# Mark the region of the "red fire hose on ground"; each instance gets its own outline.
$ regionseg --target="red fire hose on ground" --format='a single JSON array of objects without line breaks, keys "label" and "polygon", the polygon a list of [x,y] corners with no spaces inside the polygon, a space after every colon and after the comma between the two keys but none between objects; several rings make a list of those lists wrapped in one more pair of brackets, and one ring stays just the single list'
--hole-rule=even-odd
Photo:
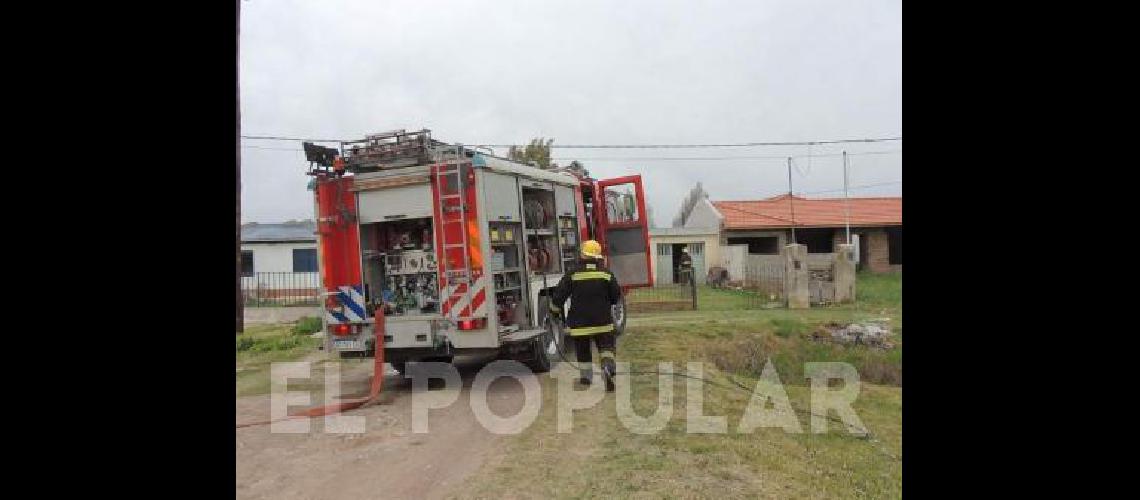
[{"label": "red fire hose on ground", "polygon": [[384,344],[383,340],[385,328],[383,306],[376,308],[374,329],[375,341],[374,370],[369,397],[341,402],[335,404],[311,408],[277,419],[238,424],[235,428],[240,428],[264,425],[291,419],[316,417],[348,411],[362,406],[378,398],[382,386],[384,370]]}]

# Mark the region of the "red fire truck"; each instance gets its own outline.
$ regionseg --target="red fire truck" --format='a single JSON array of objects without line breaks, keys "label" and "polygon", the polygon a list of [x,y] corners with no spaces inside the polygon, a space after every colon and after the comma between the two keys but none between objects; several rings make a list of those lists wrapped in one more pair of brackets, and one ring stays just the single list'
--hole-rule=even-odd
[{"label": "red fire truck", "polygon": [[[490,151],[436,141],[427,129],[412,132],[398,131],[370,135],[361,140],[341,142],[339,149],[304,143],[314,193],[327,351],[348,355],[373,355],[372,325],[378,306],[385,315],[384,358],[401,372],[408,361],[448,361],[460,354],[494,354],[523,362],[538,372],[548,371],[564,341],[547,322],[549,293],[576,258],[580,242],[593,238],[602,244],[607,264],[625,290],[652,285],[644,193],[640,175],[595,180],[573,171],[552,171],[494,156]],[[625,301],[612,311],[619,333],[626,323]]]}]

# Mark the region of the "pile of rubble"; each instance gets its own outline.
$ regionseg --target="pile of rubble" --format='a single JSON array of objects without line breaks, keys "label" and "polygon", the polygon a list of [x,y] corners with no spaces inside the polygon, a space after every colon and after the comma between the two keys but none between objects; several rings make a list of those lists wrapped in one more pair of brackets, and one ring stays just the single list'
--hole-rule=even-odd
[{"label": "pile of rubble", "polygon": [[829,323],[823,326],[822,330],[814,332],[813,339],[823,341],[830,341],[847,345],[863,345],[890,350],[895,345],[889,341],[891,334],[889,319],[882,319],[844,325],[839,323]]}]

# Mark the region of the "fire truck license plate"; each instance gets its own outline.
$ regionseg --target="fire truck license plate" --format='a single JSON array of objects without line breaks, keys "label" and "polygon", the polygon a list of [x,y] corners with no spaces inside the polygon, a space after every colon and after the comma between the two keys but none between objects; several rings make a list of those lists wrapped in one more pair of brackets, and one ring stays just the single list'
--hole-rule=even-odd
[{"label": "fire truck license plate", "polygon": [[334,340],[334,345],[337,349],[342,350],[363,350],[363,344],[361,341],[347,340]]}]

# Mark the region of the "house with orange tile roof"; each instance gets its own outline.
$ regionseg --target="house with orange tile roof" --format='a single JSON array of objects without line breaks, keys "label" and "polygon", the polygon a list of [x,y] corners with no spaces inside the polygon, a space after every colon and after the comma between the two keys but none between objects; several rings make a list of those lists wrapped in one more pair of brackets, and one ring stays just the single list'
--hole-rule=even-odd
[{"label": "house with orange tile roof", "polygon": [[793,242],[793,228],[795,242],[806,245],[810,261],[822,263],[829,262],[838,245],[846,243],[849,226],[852,242],[856,247],[858,267],[876,273],[902,270],[902,197],[810,198],[786,194],[758,200],[712,201],[698,186],[683,205],[681,212],[673,221],[674,228],[714,230],[720,235],[718,254],[723,262],[708,264],[726,266],[729,261],[742,259],[733,256],[778,256],[785,245]]}]

